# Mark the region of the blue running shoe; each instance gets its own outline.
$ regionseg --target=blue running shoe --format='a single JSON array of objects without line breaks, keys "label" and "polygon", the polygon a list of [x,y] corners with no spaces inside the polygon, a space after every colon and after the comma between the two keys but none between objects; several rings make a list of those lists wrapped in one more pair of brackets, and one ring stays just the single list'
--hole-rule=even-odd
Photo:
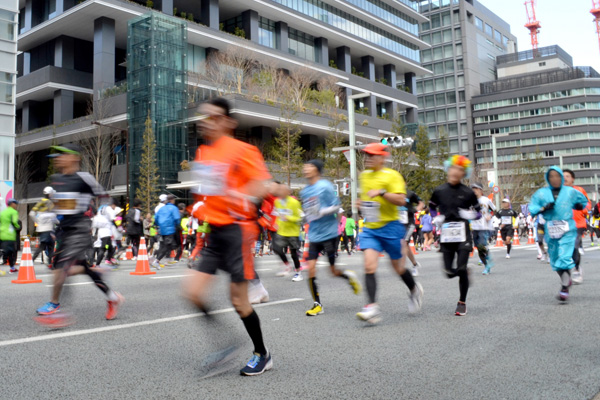
[{"label": "blue running shoe", "polygon": [[242,375],[251,376],[262,374],[264,372],[271,369],[273,365],[272,359],[268,351],[264,357],[257,353],[254,353],[252,357],[244,368],[240,372]]},{"label": "blue running shoe", "polygon": [[52,314],[56,312],[60,309],[60,305],[51,302],[47,302],[46,304],[36,310],[39,315],[48,315]]}]

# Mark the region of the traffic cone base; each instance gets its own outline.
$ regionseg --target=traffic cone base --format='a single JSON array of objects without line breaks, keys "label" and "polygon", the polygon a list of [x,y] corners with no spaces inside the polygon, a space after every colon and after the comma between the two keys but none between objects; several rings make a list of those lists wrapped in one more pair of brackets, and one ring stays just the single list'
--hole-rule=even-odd
[{"label": "traffic cone base", "polygon": [[140,243],[136,265],[136,268],[134,272],[130,272],[130,275],[152,275],[157,273],[150,270],[150,267],[146,247],[145,238],[142,237],[140,240]]},{"label": "traffic cone base", "polygon": [[18,272],[18,276],[16,280],[12,280],[11,282],[17,284],[40,283],[43,281],[36,278],[35,271],[32,259],[30,240],[26,239],[24,243],[23,250],[21,257],[21,264]]},{"label": "traffic cone base", "polygon": [[125,260],[132,260],[133,258],[132,246],[128,246],[125,255]]},{"label": "traffic cone base", "polygon": [[413,239],[412,236],[409,244],[410,249],[414,255],[420,254],[416,251],[416,248],[415,248]]}]

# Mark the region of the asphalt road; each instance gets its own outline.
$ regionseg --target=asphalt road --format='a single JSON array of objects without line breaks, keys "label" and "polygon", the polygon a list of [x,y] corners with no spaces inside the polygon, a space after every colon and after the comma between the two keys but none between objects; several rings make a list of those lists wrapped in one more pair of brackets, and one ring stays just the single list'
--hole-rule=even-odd
[{"label": "asphalt road", "polygon": [[[120,270],[108,273],[109,283],[127,298],[116,320],[105,321],[105,296],[82,276],[71,278],[62,305],[77,318],[75,325],[59,330],[49,330],[34,323],[35,309],[49,299],[51,277],[43,265],[35,264],[42,284],[12,285],[13,276],[0,277],[0,299],[3,309],[0,315],[0,399],[454,399],[593,399],[600,391],[600,251],[586,243],[587,251],[583,258],[584,284],[573,288],[570,303],[561,305],[555,298],[559,288],[559,278],[547,265],[536,260],[533,245],[514,248],[511,260],[504,259],[503,249],[494,250],[496,265],[490,276],[482,276],[476,257],[472,258],[474,280],[468,299],[468,316],[458,318],[453,314],[458,296],[458,281],[442,277],[440,253],[430,252],[417,255],[422,265],[420,280],[425,290],[424,307],[420,314],[408,315],[406,288],[381,257],[378,275],[379,299],[384,319],[378,326],[368,326],[354,317],[365,301],[364,295],[354,296],[344,280],[331,277],[323,258],[318,281],[325,313],[314,318],[303,315],[312,304],[306,282],[296,283],[275,276],[279,264],[274,256],[261,258],[256,265],[272,300],[258,308],[266,343],[273,356],[274,368],[260,377],[240,377],[238,371],[251,355],[252,347],[237,316],[229,308],[226,277],[222,275],[213,288],[213,310],[219,310],[220,329],[212,329],[180,298],[181,286],[188,269],[182,264],[150,276],[130,276],[134,262],[124,262]],[[201,359],[235,339],[244,345],[233,370],[202,380]],[[361,274],[362,255],[341,256],[338,263]]]}]

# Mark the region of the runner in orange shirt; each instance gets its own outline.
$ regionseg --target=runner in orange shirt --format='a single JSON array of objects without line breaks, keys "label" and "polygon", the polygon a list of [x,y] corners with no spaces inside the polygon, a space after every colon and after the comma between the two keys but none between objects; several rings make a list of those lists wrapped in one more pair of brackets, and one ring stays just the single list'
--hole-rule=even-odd
[{"label": "runner in orange shirt", "polygon": [[[198,196],[205,196],[202,214],[194,217],[208,219],[210,226],[210,238],[207,245],[202,251],[202,257],[196,269],[186,283],[184,290],[186,297],[203,312],[209,316],[206,305],[206,295],[213,284],[213,276],[219,268],[229,274],[231,279],[230,290],[231,303],[241,318],[254,346],[254,354],[248,363],[240,372],[244,375],[257,375],[272,368],[272,358],[264,344],[259,318],[248,299],[248,281],[256,278],[251,251],[252,246],[258,234],[257,211],[267,193],[267,182],[270,178],[266,165],[261,154],[257,148],[232,137],[238,122],[230,116],[230,107],[227,101],[221,98],[216,98],[199,106],[199,112],[206,117],[199,122],[206,143],[197,150],[194,169],[199,182],[196,192]],[[237,348],[236,344],[212,356],[215,361],[208,365],[212,371],[223,368]]]},{"label": "runner in orange shirt", "polygon": [[579,284],[583,283],[582,272],[580,265],[581,261],[581,255],[584,253],[582,243],[582,237],[587,229],[587,216],[591,209],[591,202],[586,192],[582,187],[574,185],[575,175],[573,171],[568,169],[563,169],[564,179],[564,185],[572,187],[581,193],[587,198],[588,202],[587,206],[582,210],[573,210],[573,218],[574,218],[577,230],[577,236],[575,246],[575,250],[573,254],[573,260],[575,263],[575,270],[572,274],[572,282],[575,284]]}]

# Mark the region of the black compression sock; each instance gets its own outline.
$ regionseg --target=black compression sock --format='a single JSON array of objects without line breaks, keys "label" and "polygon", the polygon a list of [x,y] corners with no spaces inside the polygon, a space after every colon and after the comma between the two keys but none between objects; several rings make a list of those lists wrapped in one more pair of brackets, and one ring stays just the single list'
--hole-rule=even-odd
[{"label": "black compression sock", "polygon": [[460,270],[462,271],[458,272],[459,279],[460,301],[464,303],[466,302],[467,295],[469,287],[469,281],[468,272],[465,270]]},{"label": "black compression sock", "polygon": [[414,290],[415,286],[415,282],[411,272],[409,270],[405,270],[405,272],[401,275],[401,278],[407,286],[411,292]]},{"label": "black compression sock", "polygon": [[512,244],[510,243],[508,244],[507,245],[507,254],[511,255],[510,254],[511,248],[512,248]]},{"label": "black compression sock", "polygon": [[309,288],[311,292],[314,302],[321,304],[320,299],[320,298],[316,282],[316,278],[309,278]]},{"label": "black compression sock", "polygon": [[250,337],[255,347],[254,352],[259,354],[263,356],[267,354],[267,351],[264,344],[263,339],[260,323],[260,319],[254,310],[248,317],[241,318]]},{"label": "black compression sock", "polygon": [[374,273],[370,274],[365,274],[365,285],[366,287],[369,300],[369,304],[371,304],[375,303],[377,285],[375,275]]}]

